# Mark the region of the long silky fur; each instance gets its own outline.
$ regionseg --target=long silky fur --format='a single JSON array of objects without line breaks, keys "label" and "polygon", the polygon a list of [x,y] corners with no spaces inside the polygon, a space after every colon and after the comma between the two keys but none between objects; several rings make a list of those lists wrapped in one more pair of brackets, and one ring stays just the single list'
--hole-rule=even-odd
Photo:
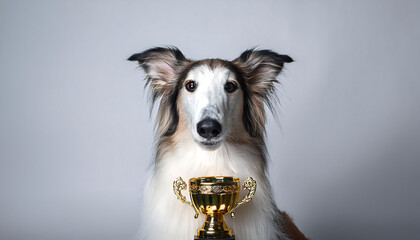
[{"label": "long silky fur", "polygon": [[[266,116],[264,105],[273,108],[272,100],[275,95],[276,76],[281,72],[284,63],[294,61],[286,55],[280,55],[269,50],[259,50],[251,49],[244,52],[238,58],[231,61],[212,59],[197,61],[188,60],[175,46],[167,48],[156,48],[131,56],[129,60],[138,62],[147,74],[146,83],[152,89],[152,105],[160,100],[155,126],[156,136],[155,157],[148,181],[145,188],[142,226],[139,232],[140,239],[191,239],[196,230],[203,222],[203,215],[198,219],[193,218],[194,211],[191,207],[178,201],[172,190],[172,181],[180,175],[186,181],[191,177],[215,175],[229,175],[238,176],[242,181],[251,176],[256,179],[258,187],[254,199],[243,207],[239,208],[235,219],[231,219],[225,215],[225,220],[240,240],[250,240],[263,239],[267,240],[282,239],[288,239],[282,228],[282,219],[273,199],[271,187],[267,176],[267,151],[265,141],[265,130]],[[213,151],[202,150],[191,138],[187,124],[183,116],[182,105],[178,100],[179,92],[187,73],[194,67],[207,64],[210,68],[224,67],[233,72],[240,83],[243,94],[243,105],[242,120],[219,148]],[[241,191],[240,199],[244,197],[245,191]]]}]

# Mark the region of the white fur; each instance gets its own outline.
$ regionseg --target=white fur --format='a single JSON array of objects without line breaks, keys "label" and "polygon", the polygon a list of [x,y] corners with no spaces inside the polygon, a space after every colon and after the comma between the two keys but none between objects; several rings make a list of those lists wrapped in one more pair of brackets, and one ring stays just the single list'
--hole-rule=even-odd
[{"label": "white fur", "polygon": [[[189,206],[180,202],[173,193],[172,183],[179,175],[186,181],[190,178],[198,176],[238,176],[242,182],[251,175],[257,182],[257,190],[254,199],[237,210],[235,219],[231,219],[229,215],[224,216],[228,226],[232,228],[237,240],[276,239],[280,227],[274,221],[275,208],[271,203],[272,198],[269,184],[258,177],[258,173],[262,171],[257,163],[255,154],[252,150],[223,143],[217,150],[211,151],[204,150],[196,144],[192,138],[184,137],[180,143],[169,153],[164,157],[156,168],[156,172],[147,184],[145,193],[144,217],[141,232],[143,239],[163,239],[190,240],[204,221],[202,213],[198,219],[194,219],[194,210]],[[240,199],[244,197],[245,191],[241,191]],[[186,190],[183,195],[189,195]]]}]

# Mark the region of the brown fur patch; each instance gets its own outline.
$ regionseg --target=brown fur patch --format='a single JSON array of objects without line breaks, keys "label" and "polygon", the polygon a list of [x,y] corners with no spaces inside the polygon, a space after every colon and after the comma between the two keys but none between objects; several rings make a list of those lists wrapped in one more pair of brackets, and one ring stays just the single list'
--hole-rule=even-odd
[{"label": "brown fur patch", "polygon": [[297,227],[293,222],[293,221],[289,215],[285,212],[279,211],[280,214],[283,220],[282,224],[281,222],[281,227],[282,227],[289,238],[293,240],[309,240]]}]

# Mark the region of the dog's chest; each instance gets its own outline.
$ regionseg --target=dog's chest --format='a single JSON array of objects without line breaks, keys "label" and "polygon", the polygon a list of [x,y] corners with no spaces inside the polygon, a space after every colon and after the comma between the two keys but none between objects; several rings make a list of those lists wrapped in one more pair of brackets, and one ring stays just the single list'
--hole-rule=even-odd
[{"label": "dog's chest", "polygon": [[[194,211],[192,207],[186,204],[181,203],[176,197],[173,191],[172,184],[177,177],[181,177],[187,182],[191,177],[206,176],[232,176],[239,177],[242,183],[247,177],[251,176],[257,180],[257,190],[254,199],[249,203],[237,210],[237,219],[232,219],[226,214],[224,218],[229,226],[240,239],[259,239],[259,237],[266,235],[266,239],[271,239],[270,226],[272,219],[271,193],[268,183],[258,177],[262,174],[252,151],[233,146],[225,145],[214,151],[209,151],[203,150],[197,147],[185,145],[168,152],[158,163],[146,189],[145,196],[146,208],[148,212],[146,218],[143,219],[143,228],[145,239],[151,239],[154,237],[173,239],[185,240],[192,239],[192,236],[204,221],[204,215],[201,214],[198,219],[194,219]],[[242,199],[247,192],[241,190],[240,199]],[[182,193],[189,199],[188,190]]]}]

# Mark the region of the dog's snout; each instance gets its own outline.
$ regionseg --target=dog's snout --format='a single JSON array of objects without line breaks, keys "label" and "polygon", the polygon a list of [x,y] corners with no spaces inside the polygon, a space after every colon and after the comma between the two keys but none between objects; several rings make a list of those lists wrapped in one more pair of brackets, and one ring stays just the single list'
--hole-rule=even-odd
[{"label": "dog's snout", "polygon": [[201,121],[197,124],[197,131],[200,136],[209,140],[218,136],[219,136],[222,130],[222,126],[221,125],[217,120],[208,118]]}]

